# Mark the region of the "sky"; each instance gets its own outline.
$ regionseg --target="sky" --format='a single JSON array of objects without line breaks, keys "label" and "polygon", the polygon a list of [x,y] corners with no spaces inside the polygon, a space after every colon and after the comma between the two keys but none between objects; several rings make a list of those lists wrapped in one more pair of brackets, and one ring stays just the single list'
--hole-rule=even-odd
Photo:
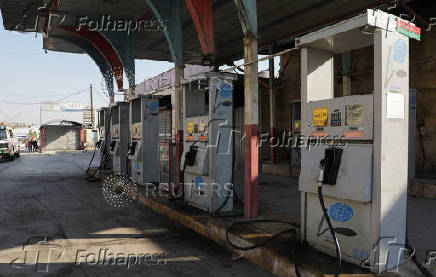
[{"label": "sky", "polygon": [[[3,20],[0,14],[0,122],[13,122],[31,124],[40,124],[40,119],[44,122],[56,119],[66,119],[82,122],[82,113],[60,113],[46,112],[40,113],[40,101],[56,101],[69,95],[84,91],[61,102],[81,103],[85,106],[90,105],[89,85],[93,84],[94,98],[94,107],[96,108],[108,105],[109,101],[107,96],[103,92],[103,79],[97,66],[88,55],[57,52],[51,51],[46,52],[42,48],[42,38],[40,33],[35,38],[35,33],[21,33],[3,30]],[[147,78],[152,77],[172,68],[174,63],[145,60],[135,60],[136,82],[138,84]],[[259,70],[267,69],[268,61],[259,64]],[[278,68],[278,59],[276,59],[276,71]],[[244,61],[237,61],[236,64],[240,64]],[[117,96],[120,100],[122,95]]]}]

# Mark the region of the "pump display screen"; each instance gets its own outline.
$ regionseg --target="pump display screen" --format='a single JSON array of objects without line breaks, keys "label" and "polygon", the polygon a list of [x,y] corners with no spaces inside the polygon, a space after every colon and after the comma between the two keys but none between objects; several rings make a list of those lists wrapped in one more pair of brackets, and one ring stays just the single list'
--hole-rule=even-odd
[{"label": "pump display screen", "polygon": [[141,100],[139,99],[137,99],[132,101],[132,123],[137,123],[141,121]]},{"label": "pump display screen", "polygon": [[346,116],[345,121],[346,126],[362,126],[364,121],[364,107],[361,105],[349,105],[347,106],[346,107]]},{"label": "pump display screen", "polygon": [[117,106],[115,107],[113,107],[112,110],[111,115],[112,113],[112,124],[119,124],[119,107]]}]

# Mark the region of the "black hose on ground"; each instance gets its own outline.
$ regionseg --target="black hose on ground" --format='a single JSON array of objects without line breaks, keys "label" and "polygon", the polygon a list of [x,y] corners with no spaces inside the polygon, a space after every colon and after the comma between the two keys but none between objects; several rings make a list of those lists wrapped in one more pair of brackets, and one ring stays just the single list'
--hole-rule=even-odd
[{"label": "black hose on ground", "polygon": [[[297,237],[296,228],[301,227],[292,222],[279,220],[265,219],[256,219],[254,220],[249,220],[236,222],[230,225],[226,230],[226,239],[227,243],[235,249],[242,251],[248,251],[265,245],[269,243],[278,237],[288,233],[293,234],[295,242],[294,248],[294,258],[295,272],[298,277],[302,276],[301,275],[298,268],[297,258],[298,256],[297,254],[299,249],[299,245]],[[260,243],[245,247],[236,245],[230,241],[229,235],[234,227],[238,225],[248,224],[249,223],[279,223],[288,224],[294,227],[292,228],[286,229],[277,233],[266,239]]]},{"label": "black hose on ground", "polygon": [[331,223],[329,215],[327,214],[327,210],[325,207],[322,190],[322,184],[318,186],[318,193],[319,201],[323,211],[323,215],[328,225],[331,234],[335,244],[336,253],[337,261],[336,268],[334,276],[337,277],[339,276],[342,260],[340,246],[336,236],[336,233]]},{"label": "black hose on ground", "polygon": [[93,154],[90,161],[88,165],[88,167],[86,171],[86,175],[85,179],[90,182],[95,182],[100,181],[100,178],[96,177],[95,175],[97,171],[98,167],[94,172],[91,173],[91,165],[94,159],[96,153],[97,145],[96,143],[93,153]]}]

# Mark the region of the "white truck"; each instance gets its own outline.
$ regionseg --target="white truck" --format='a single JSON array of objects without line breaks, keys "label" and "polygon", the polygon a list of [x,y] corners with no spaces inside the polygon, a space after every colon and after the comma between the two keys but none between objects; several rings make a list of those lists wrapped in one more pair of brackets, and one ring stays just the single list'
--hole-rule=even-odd
[{"label": "white truck", "polygon": [[19,152],[18,141],[13,135],[13,133],[12,129],[6,126],[0,126],[0,156],[1,160],[14,160],[16,156],[17,157],[19,156]]}]

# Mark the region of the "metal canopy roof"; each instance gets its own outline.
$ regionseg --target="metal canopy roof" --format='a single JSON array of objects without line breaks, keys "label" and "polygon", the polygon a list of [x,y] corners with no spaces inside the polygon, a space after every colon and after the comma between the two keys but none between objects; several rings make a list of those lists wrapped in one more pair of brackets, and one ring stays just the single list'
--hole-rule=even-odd
[{"label": "metal canopy roof", "polygon": [[[284,39],[289,43],[290,38],[318,27],[363,11],[370,7],[375,7],[388,1],[360,0],[257,0],[259,35],[259,46],[260,52],[270,45]],[[215,47],[215,57],[218,65],[229,64],[233,61],[243,57],[243,35],[233,0],[213,0],[213,7]],[[67,15],[69,20],[82,16],[97,17],[104,15],[110,15],[112,19],[136,20],[147,19],[155,19],[145,0],[118,1],[114,0],[95,1],[73,0],[61,0],[56,11]],[[43,0],[0,0],[0,7],[2,12],[4,28],[8,30],[23,30],[23,26],[27,26],[35,21],[38,7],[43,6]],[[132,34],[132,43],[135,58],[142,59],[172,61],[169,48],[163,32],[155,32],[137,31]],[[188,10],[183,3],[182,8],[184,36],[183,40],[184,48],[185,62],[191,64],[201,64],[202,60],[201,49],[196,30]],[[55,27],[50,32],[48,37],[44,39],[43,47],[49,50],[76,53],[83,53],[81,49],[66,38],[74,35]],[[39,27],[44,24],[40,22]]]}]

